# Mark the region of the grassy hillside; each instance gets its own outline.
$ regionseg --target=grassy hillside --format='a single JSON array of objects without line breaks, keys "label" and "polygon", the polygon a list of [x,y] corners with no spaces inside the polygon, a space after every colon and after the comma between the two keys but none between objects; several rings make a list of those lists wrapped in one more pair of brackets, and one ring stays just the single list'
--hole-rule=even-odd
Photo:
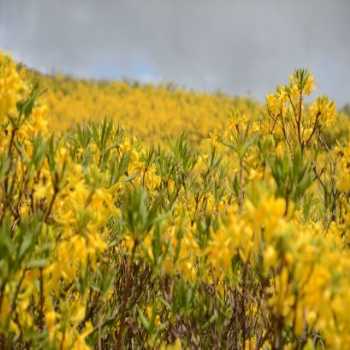
[{"label": "grassy hillside", "polygon": [[267,96],[265,104],[261,106],[248,100],[208,95],[162,87],[80,81],[68,78],[43,76],[37,73],[20,71],[10,58],[0,53],[0,349],[292,349],[350,349],[350,250],[350,152],[348,121],[337,112],[335,104],[326,97],[313,97],[314,77],[305,70],[296,70],[286,83]]},{"label": "grassy hillside", "polygon": [[63,130],[77,123],[88,120],[99,121],[107,117],[113,119],[138,136],[150,139],[156,139],[160,136],[176,135],[184,131],[196,138],[206,136],[211,131],[222,127],[230,115],[235,111],[247,112],[257,114],[261,106],[257,103],[246,98],[230,97],[220,94],[209,94],[183,90],[171,84],[155,86],[148,84],[141,84],[123,81],[118,82],[79,80],[69,77],[60,75],[54,76],[44,75],[32,70],[24,69],[24,75],[33,82],[39,81],[42,88],[46,90],[45,99],[50,111],[50,121],[55,129]]}]

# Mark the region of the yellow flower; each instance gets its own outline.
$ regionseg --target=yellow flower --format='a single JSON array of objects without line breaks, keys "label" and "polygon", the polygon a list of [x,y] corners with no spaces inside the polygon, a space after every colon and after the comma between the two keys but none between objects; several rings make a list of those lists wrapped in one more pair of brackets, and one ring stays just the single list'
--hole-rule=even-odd
[{"label": "yellow flower", "polygon": [[272,245],[268,245],[264,252],[264,263],[267,268],[270,268],[276,265],[277,259],[277,253],[275,249]]}]

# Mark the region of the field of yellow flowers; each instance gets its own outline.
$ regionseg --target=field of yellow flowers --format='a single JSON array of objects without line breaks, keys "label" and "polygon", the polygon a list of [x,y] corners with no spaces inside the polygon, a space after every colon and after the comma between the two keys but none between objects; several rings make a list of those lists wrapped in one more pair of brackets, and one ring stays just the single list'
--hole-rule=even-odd
[{"label": "field of yellow flowers", "polygon": [[326,97],[311,98],[315,85],[313,76],[306,70],[296,70],[286,83],[267,96],[265,105],[245,99],[185,91],[172,86],[155,86],[124,82],[96,82],[46,76],[25,69],[0,52],[0,349],[350,349],[350,158],[349,121],[337,112],[335,104]]}]

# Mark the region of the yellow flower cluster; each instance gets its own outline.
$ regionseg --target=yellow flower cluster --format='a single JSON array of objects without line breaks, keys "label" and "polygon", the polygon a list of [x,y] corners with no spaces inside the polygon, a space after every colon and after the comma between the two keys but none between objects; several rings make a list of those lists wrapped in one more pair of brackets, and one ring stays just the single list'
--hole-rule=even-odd
[{"label": "yellow flower cluster", "polygon": [[18,101],[23,93],[25,86],[19,75],[16,68],[16,64],[7,56],[0,51],[0,121],[3,122],[12,115],[16,112],[16,105]]},{"label": "yellow flower cluster", "polygon": [[303,149],[309,146],[312,141],[317,141],[317,137],[324,129],[329,127],[335,122],[336,114],[336,108],[335,103],[331,101],[325,96],[319,97],[310,105],[305,105],[304,101],[305,97],[310,96],[314,89],[314,78],[307,70],[297,70],[290,78],[289,84],[277,88],[276,93],[268,95],[266,99],[267,113],[271,120],[269,123],[271,131],[287,142],[288,146],[291,150],[296,147]]},{"label": "yellow flower cluster", "polygon": [[[15,63],[8,56],[0,55],[0,75],[1,133],[0,146],[2,165],[6,165],[1,174],[0,203],[0,216],[3,238],[13,240],[13,246],[8,246],[8,261],[3,260],[1,266],[0,319],[0,334],[9,330],[19,337],[23,337],[23,333],[34,330],[36,325],[42,329],[47,326],[49,344],[60,344],[60,349],[87,349],[84,338],[92,331],[92,324],[86,323],[84,327],[79,326],[84,318],[87,301],[86,292],[79,291],[74,284],[82,274],[95,269],[98,257],[106,248],[104,235],[106,222],[113,211],[113,198],[111,193],[103,184],[93,183],[94,175],[75,162],[62,141],[48,137],[46,107],[34,99],[35,90],[30,94],[31,87],[26,85],[17,72]],[[7,257],[4,250],[1,259]]]}]

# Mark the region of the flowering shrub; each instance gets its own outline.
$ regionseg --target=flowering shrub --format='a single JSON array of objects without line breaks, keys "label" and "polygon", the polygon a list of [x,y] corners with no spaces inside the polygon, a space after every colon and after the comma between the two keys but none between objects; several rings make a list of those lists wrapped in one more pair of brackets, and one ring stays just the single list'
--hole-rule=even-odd
[{"label": "flowering shrub", "polygon": [[[68,100],[83,88],[86,96],[107,88],[87,83],[66,94],[63,102],[52,100],[58,90],[78,83],[57,79],[57,86],[43,95],[40,85],[30,84],[8,56],[0,54],[0,348],[86,349],[137,348],[179,349],[184,348],[283,349],[348,349],[350,342],[350,296],[349,207],[350,179],[349,169],[350,151],[347,134],[328,130],[339,120],[334,103],[322,96],[311,102],[304,101],[313,91],[314,79],[308,71],[298,70],[291,77],[289,83],[268,96],[264,107],[235,104],[227,98],[218,99],[209,111],[220,115],[226,127],[215,127],[215,115],[195,141],[184,133],[174,136],[180,130],[185,131],[184,123],[171,130],[172,137],[149,140],[149,136],[134,137],[129,129],[123,129],[110,119],[78,124],[60,133],[53,131],[51,109],[70,115]],[[209,113],[205,106],[215,98],[148,88],[125,86],[122,94],[132,94],[146,125],[149,101],[154,100],[154,120],[171,98],[170,110],[182,104],[183,111],[195,109],[192,99],[200,101],[198,118]],[[110,97],[110,106],[122,106],[121,96]],[[41,78],[44,85],[52,78]],[[72,102],[73,111],[79,105]],[[349,126],[343,119],[344,130]]]}]

